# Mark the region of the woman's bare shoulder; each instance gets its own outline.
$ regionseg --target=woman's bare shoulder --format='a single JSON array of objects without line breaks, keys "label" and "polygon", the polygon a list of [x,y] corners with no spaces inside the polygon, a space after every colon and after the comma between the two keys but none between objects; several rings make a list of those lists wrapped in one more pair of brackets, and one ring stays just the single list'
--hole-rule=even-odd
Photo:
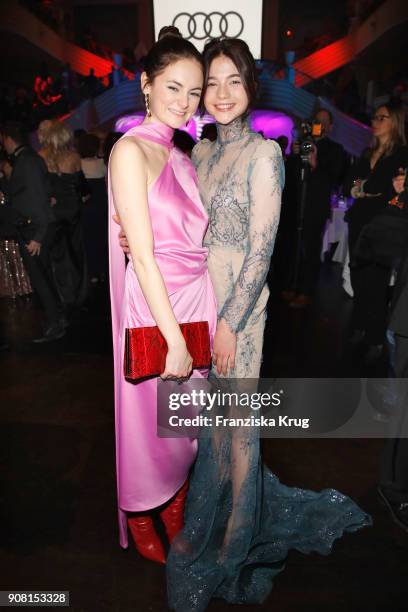
[{"label": "woman's bare shoulder", "polygon": [[146,154],[146,150],[143,142],[139,139],[133,136],[126,136],[119,139],[115,144],[112,149],[110,160],[112,163],[116,160],[122,160],[130,158],[134,160],[135,158],[140,162],[147,163]]},{"label": "woman's bare shoulder", "polygon": [[75,151],[69,151],[63,156],[58,160],[58,164],[61,170],[61,171],[71,173],[76,172],[81,170],[81,160],[79,154]]}]

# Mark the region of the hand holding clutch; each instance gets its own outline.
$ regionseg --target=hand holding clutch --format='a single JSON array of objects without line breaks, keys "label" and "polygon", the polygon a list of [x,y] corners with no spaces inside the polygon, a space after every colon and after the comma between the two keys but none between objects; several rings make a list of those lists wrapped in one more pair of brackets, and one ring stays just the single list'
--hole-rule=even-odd
[{"label": "hand holding clutch", "polygon": [[165,361],[165,369],[159,376],[164,380],[176,380],[178,381],[187,380],[192,371],[193,360],[188,350],[185,342],[181,342],[179,346],[174,346],[168,347],[168,350]]},{"label": "hand holding clutch", "polygon": [[[125,378],[130,381],[135,381],[152,376],[159,376],[165,369],[168,348],[165,339],[156,325],[151,327],[127,328],[125,338],[124,373]],[[186,342],[187,349],[193,360],[193,369],[200,368],[207,368],[211,361],[209,329],[207,320],[202,322],[180,323],[180,329]]]}]

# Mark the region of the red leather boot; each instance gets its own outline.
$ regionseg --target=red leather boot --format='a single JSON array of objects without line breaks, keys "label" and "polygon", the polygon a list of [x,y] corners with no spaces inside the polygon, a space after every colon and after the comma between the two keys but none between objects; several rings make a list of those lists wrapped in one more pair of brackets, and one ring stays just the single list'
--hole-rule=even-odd
[{"label": "red leather boot", "polygon": [[152,518],[148,515],[140,515],[128,518],[128,524],[136,547],[139,553],[144,557],[150,560],[163,564],[166,562],[164,547],[154,527]]},{"label": "red leather boot", "polygon": [[184,508],[189,484],[188,479],[165,508],[160,514],[160,515],[165,527],[169,542],[171,544],[174,538],[184,526]]}]

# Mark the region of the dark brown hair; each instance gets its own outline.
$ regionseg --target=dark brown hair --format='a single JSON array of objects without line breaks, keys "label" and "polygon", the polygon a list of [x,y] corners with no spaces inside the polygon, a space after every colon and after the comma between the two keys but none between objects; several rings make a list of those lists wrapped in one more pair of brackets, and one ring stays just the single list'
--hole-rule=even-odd
[{"label": "dark brown hair", "polygon": [[197,61],[204,71],[204,64],[202,56],[193,44],[187,40],[183,39],[178,29],[173,26],[167,26],[161,29],[158,40],[149,51],[144,62],[144,68],[149,82],[153,82],[154,78],[165,70],[171,64],[182,59],[193,59]]},{"label": "dark brown hair", "polygon": [[12,120],[6,121],[1,130],[2,134],[12,139],[17,146],[25,145],[28,141],[28,132],[25,126],[20,122]]},{"label": "dark brown hair", "polygon": [[213,60],[218,57],[223,55],[229,58],[235,65],[239,73],[249,101],[247,110],[244,117],[248,114],[250,108],[254,105],[258,89],[258,84],[257,71],[255,61],[246,42],[240,39],[214,39],[206,44],[203,51],[203,56],[205,68],[204,79],[204,89],[208,81],[210,67]]}]

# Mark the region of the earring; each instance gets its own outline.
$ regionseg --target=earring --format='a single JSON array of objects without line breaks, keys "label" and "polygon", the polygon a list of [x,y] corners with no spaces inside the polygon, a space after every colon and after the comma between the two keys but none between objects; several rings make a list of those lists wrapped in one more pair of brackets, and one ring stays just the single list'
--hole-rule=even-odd
[{"label": "earring", "polygon": [[151,114],[149,102],[149,95],[147,92],[145,95],[145,101],[146,113],[147,117],[151,117]]}]

